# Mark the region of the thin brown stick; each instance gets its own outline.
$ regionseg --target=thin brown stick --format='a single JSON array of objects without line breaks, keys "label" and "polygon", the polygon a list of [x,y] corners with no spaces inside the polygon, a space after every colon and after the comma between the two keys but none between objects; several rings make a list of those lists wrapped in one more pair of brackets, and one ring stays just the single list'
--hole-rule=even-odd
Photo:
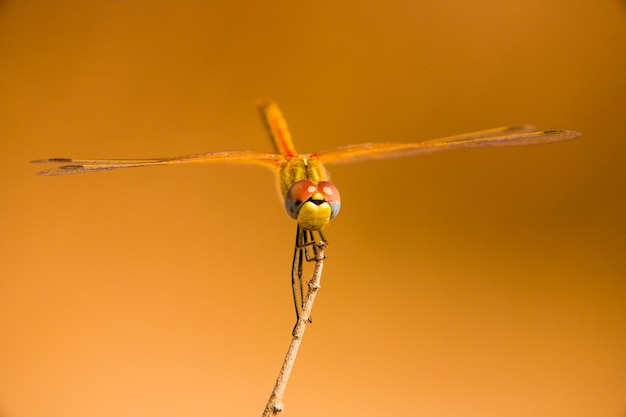
[{"label": "thin brown stick", "polygon": [[310,319],[311,314],[317,291],[320,287],[320,284],[324,260],[324,250],[326,245],[323,241],[316,244],[319,249],[317,252],[314,271],[312,277],[308,282],[309,289],[306,295],[302,312],[294,329],[292,334],[293,336],[282,366],[279,372],[275,386],[262,415],[264,417],[270,417],[277,416],[283,409],[283,397],[301,342],[306,326]]}]

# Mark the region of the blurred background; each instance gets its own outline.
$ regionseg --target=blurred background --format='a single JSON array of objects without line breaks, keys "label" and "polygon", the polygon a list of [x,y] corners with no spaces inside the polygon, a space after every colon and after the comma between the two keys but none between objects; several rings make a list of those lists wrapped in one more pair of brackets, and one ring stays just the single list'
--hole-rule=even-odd
[{"label": "blurred background", "polygon": [[321,288],[285,398],[285,416],[445,416],[626,417],[626,140],[626,2],[614,0],[503,2],[493,0],[297,2],[139,1],[82,2],[78,1],[0,2],[0,358],[0,417],[48,417],[261,415],[288,345],[294,318],[289,278],[296,224],[285,215],[272,172],[256,166],[194,165],[50,178],[33,175],[45,166],[28,165],[29,160],[53,157],[96,158],[162,157],[221,150],[272,150],[254,107],[257,97],[273,97],[281,106],[300,151],[309,152],[359,142],[418,141],[510,124],[532,123],[543,129],[563,128],[583,132],[582,140],[535,147],[479,150],[329,167],[343,199],[342,212],[325,231],[330,243]]}]

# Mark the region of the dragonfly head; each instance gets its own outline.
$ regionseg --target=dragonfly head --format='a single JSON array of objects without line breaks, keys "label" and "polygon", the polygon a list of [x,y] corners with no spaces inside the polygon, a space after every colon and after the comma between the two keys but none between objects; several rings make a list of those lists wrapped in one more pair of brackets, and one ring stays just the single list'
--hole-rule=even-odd
[{"label": "dragonfly head", "polygon": [[340,208],[340,196],[338,190],[331,182],[325,181],[320,181],[317,185],[308,180],[301,180],[294,183],[288,190],[285,196],[285,209],[290,217],[297,220],[301,227],[307,230],[319,230],[326,226],[330,220],[334,218],[338,213]]}]

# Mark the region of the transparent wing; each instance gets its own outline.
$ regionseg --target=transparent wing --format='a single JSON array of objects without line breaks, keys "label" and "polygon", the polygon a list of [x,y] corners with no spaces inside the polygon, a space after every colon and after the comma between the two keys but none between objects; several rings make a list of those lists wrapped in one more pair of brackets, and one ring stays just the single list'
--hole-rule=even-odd
[{"label": "transparent wing", "polygon": [[534,145],[574,139],[582,136],[578,132],[562,130],[550,130],[534,132],[528,132],[535,129],[530,125],[521,125],[519,126],[505,127],[415,143],[371,143],[346,146],[320,152],[312,155],[319,157],[322,162],[328,164],[334,164],[366,160],[412,156],[459,149],[489,147]]},{"label": "transparent wing", "polygon": [[38,172],[37,175],[48,176],[73,174],[104,171],[126,168],[134,168],[158,165],[166,165],[196,163],[207,163],[224,162],[254,164],[260,164],[275,168],[283,158],[283,155],[248,151],[230,151],[228,152],[214,152],[166,158],[146,159],[78,159],[56,158],[31,161],[33,163],[47,163],[64,164],[58,167]]}]

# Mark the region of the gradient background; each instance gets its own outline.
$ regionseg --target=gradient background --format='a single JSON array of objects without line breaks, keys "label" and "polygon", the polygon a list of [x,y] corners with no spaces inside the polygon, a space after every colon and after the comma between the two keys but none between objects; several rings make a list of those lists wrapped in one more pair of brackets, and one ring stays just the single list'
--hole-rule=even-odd
[{"label": "gradient background", "polygon": [[254,108],[257,97],[272,96],[283,109],[300,150],[308,152],[351,143],[382,141],[416,141],[514,123],[533,123],[542,128],[565,128],[584,132],[583,140],[547,146],[472,151],[336,167],[330,171],[343,196],[343,211],[327,230],[330,245],[320,293],[285,398],[285,416],[626,416],[626,2],[614,0],[547,1],[431,1],[261,2],[49,1],[0,3],[0,184],[0,417],[241,416],[261,415],[288,344],[293,321],[289,276],[295,226],[282,210],[272,172],[253,166],[180,166],[54,178],[38,178],[28,160],[51,157],[157,157],[231,149],[271,150]]}]

